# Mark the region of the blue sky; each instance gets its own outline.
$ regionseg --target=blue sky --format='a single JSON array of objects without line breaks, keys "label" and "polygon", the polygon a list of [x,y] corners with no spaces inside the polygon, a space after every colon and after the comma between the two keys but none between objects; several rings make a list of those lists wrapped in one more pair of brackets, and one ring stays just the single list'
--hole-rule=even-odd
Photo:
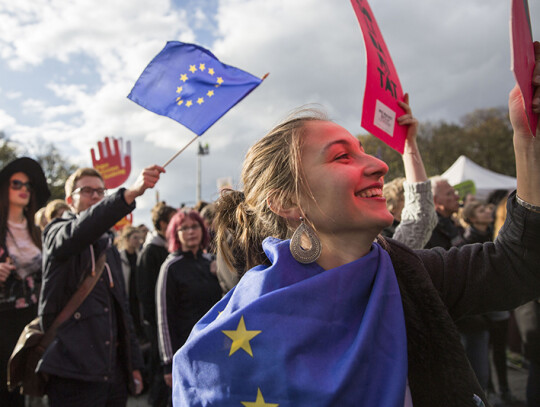
[{"label": "blue sky", "polygon": [[[23,154],[33,154],[46,143],[52,143],[78,166],[91,165],[89,150],[107,135],[131,140],[133,169],[129,185],[143,167],[155,163],[162,164],[191,138],[192,134],[176,122],[147,111],[128,100],[126,96],[145,66],[163,47],[168,40],[192,42],[208,47],[222,62],[239,67],[259,77],[270,71],[270,77],[247,98],[219,121],[200,140],[210,144],[210,155],[202,158],[202,198],[211,200],[217,197],[216,178],[231,177],[237,185],[242,161],[248,147],[296,107],[312,103],[321,104],[334,120],[356,134],[361,133],[360,122],[365,76],[365,58],[361,32],[349,1],[285,0],[111,0],[99,3],[89,0],[0,0],[0,127]],[[510,62],[508,31],[510,1],[471,0],[458,2],[439,0],[417,0],[413,3],[387,0],[371,0],[371,5],[394,61],[404,89],[410,93],[413,111],[420,121],[455,120],[477,108],[504,106],[513,83]],[[158,187],[160,198],[175,206],[183,202],[194,203],[196,187],[196,147],[192,146],[170,165]],[[149,222],[149,212],[156,194],[150,193],[140,199],[133,218],[136,223]],[[530,1],[531,16],[540,16],[540,2]],[[540,40],[540,22],[533,19],[533,37]]]}]

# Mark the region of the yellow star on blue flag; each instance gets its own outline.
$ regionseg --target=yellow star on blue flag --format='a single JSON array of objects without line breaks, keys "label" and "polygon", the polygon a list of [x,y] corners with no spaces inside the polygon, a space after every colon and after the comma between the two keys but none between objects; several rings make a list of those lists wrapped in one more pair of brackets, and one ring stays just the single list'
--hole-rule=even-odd
[{"label": "yellow star on blue flag", "polygon": [[241,402],[242,405],[246,407],[277,407],[280,405],[276,403],[266,403],[263,396],[261,391],[259,387],[258,389],[257,396],[255,401],[253,402]]},{"label": "yellow star on blue flag", "polygon": [[173,41],[169,41],[164,48],[148,65],[139,78],[128,96],[130,100],[155,113],[169,117],[184,125],[198,135],[202,134],[213,124],[261,83],[262,79],[254,76],[245,71],[222,63],[208,50],[197,45]]},{"label": "yellow star on blue flag", "polygon": [[250,340],[262,332],[259,330],[247,330],[246,327],[243,316],[242,316],[236,330],[223,330],[222,332],[227,336],[233,341],[231,345],[229,356],[235,353],[237,350],[242,349],[252,357],[253,357],[253,353],[250,344]]}]

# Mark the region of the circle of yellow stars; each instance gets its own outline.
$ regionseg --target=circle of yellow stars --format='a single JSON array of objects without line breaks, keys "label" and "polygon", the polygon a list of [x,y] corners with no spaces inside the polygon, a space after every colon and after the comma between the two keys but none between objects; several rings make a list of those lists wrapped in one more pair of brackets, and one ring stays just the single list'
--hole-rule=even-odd
[{"label": "circle of yellow stars", "polygon": [[[209,90],[205,96],[194,99],[183,99],[181,94],[183,90],[183,86],[178,86],[175,92],[179,95],[176,99],[176,104],[179,106],[183,106],[189,108],[195,104],[202,105],[205,101],[205,97],[210,98],[214,96],[214,90]],[[201,63],[197,65],[195,64],[190,66],[188,70],[191,74],[195,74],[197,71],[204,72],[213,77],[215,76],[215,72],[213,68],[206,68],[205,63]],[[184,73],[180,75],[179,80],[184,84],[189,80],[188,73]],[[219,88],[224,82],[222,77],[216,76],[216,82],[215,87]]]}]

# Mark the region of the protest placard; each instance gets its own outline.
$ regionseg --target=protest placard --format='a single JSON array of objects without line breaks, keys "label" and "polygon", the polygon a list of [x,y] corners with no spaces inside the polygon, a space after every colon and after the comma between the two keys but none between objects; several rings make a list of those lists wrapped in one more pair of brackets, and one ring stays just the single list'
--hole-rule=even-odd
[{"label": "protest placard", "polygon": [[538,115],[532,111],[533,87],[532,80],[532,76],[535,64],[535,58],[529,9],[527,0],[512,0],[510,24],[510,33],[511,55],[512,59],[511,68],[514,73],[515,78],[522,94],[529,124],[532,133],[534,136],[538,121]]},{"label": "protest placard", "polygon": [[126,146],[124,147],[122,138],[118,139],[112,138],[113,145],[111,146],[109,137],[105,137],[104,142],[98,141],[99,158],[97,158],[94,148],[91,148],[91,154],[93,166],[103,177],[106,189],[110,189],[118,187],[124,183],[129,177],[131,170],[131,145],[129,141],[126,142]]},{"label": "protest placard", "polygon": [[398,101],[402,101],[404,96],[396,69],[373,14],[367,0],[351,0],[351,2],[362,30],[366,52],[367,67],[366,82],[363,104],[363,108],[361,125],[366,130],[399,152],[403,154],[407,130],[407,126],[399,126],[395,120],[406,112],[398,105]]}]

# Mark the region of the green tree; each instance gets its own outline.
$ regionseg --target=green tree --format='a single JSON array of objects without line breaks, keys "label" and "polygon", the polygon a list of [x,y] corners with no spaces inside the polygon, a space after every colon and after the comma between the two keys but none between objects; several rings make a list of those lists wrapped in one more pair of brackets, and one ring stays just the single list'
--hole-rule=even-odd
[{"label": "green tree", "polygon": [[51,199],[64,199],[65,196],[64,187],[65,182],[71,173],[73,173],[77,168],[77,166],[69,163],[59,152],[54,145],[50,144],[46,148],[45,152],[37,156],[36,159],[40,164],[44,171],[51,193]]},{"label": "green tree", "polygon": [[[417,140],[428,176],[439,175],[446,171],[456,160],[460,155],[464,155],[483,167],[499,173],[515,176],[515,161],[512,138],[512,129],[506,108],[478,109],[464,116],[459,124],[442,121],[437,123],[420,123]],[[379,158],[386,162],[390,168],[386,179],[390,180],[404,175],[401,155],[376,138],[370,135],[359,135],[359,139],[362,143],[366,152]]]},{"label": "green tree", "polygon": [[18,157],[17,152],[14,146],[10,145],[9,140],[4,132],[0,130],[0,168],[3,168],[7,164]]},{"label": "green tree", "polygon": [[512,176],[516,176],[515,167],[515,157],[513,147],[513,132],[507,110],[502,108],[487,109],[477,110],[465,116],[462,120],[467,150],[466,154],[471,160],[484,167],[496,172]]},{"label": "green tree", "polygon": [[398,152],[387,145],[379,139],[370,134],[357,136],[359,139],[363,147],[365,152],[378,158],[385,162],[389,168],[388,174],[384,177],[386,181],[390,181],[396,178],[404,176],[404,170],[401,156]]},{"label": "green tree", "polygon": [[458,125],[442,121],[437,124],[429,123],[430,122],[419,125],[418,144],[428,176],[432,176],[441,174],[449,168],[461,154],[465,154],[463,147],[466,144],[462,128]]}]

